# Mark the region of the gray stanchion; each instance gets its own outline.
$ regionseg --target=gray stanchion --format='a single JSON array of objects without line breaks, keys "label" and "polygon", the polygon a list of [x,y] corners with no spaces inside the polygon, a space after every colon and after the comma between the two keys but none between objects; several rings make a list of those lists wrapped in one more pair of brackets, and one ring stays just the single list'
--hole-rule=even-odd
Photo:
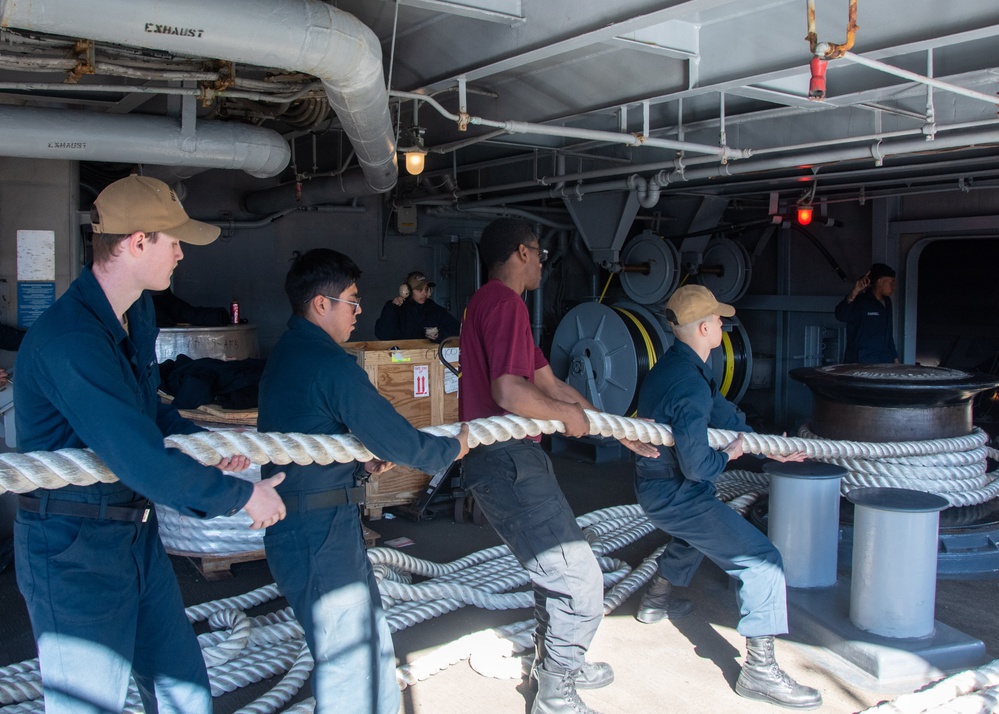
[{"label": "gray stanchion", "polygon": [[839,522],[840,479],[848,474],[847,468],[818,462],[785,463],[767,461],[763,470],[770,475],[768,535],[782,556],[787,586],[799,588],[829,587],[836,583]]},{"label": "gray stanchion", "polygon": [[856,627],[884,637],[901,638],[919,638],[933,635],[939,519],[939,512],[950,505],[944,497],[913,490],[892,488],[864,488],[851,491],[846,497],[855,504],[853,570],[850,598],[850,619]]}]

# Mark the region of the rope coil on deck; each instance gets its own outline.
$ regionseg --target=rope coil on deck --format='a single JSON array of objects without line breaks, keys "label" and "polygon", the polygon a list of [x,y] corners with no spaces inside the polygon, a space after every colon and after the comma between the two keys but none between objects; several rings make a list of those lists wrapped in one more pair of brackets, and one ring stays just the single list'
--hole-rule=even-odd
[{"label": "rope coil on deck", "polygon": [[[251,618],[244,611],[280,597],[278,586],[271,584],[248,593],[190,607],[185,611],[191,622],[207,621],[217,630],[199,635],[214,697],[286,672],[279,685],[239,711],[243,714],[270,714],[286,704],[302,686],[313,667],[301,626],[295,621],[290,608]],[[516,609],[534,607],[531,591],[508,592],[529,586],[529,576],[505,546],[497,546],[462,557],[449,563],[437,563],[385,548],[373,548],[367,552],[376,572],[390,629],[394,632],[469,604],[492,609]],[[604,571],[605,612],[611,612],[652,577],[660,547],[636,569],[606,554],[633,542],[655,530],[637,504],[604,509],[576,518]],[[493,676],[520,676],[520,659],[514,655],[533,646],[531,636],[535,623],[529,620],[461,638],[399,668],[397,677],[401,687],[410,686],[461,660],[473,658],[478,671],[490,671]],[[0,668],[0,706],[2,714],[42,713],[42,694],[37,659]],[[137,690],[132,686],[127,697],[125,711],[131,713],[143,712]],[[289,712],[313,712],[314,700],[295,705]],[[413,576],[433,578],[425,583],[411,584]]]},{"label": "rope coil on deck", "polygon": [[[762,455],[786,455],[800,450],[813,459],[844,465],[851,473],[844,481],[844,491],[873,485],[912,488],[939,494],[956,506],[979,504],[999,496],[999,472],[985,471],[985,458],[996,451],[984,448],[988,438],[979,428],[967,436],[907,442],[868,442],[824,440],[804,430],[801,437],[791,437],[710,429],[707,437],[712,448],[721,449],[741,435],[746,453]],[[244,455],[254,464],[324,464],[369,460],[376,457],[353,435],[317,435],[218,431],[168,437],[165,445],[179,449],[205,465],[213,465],[229,456]],[[22,493],[39,488],[56,489],[70,484],[79,485],[118,480],[93,452],[83,449],[65,449],[54,452],[32,452],[24,454],[0,454],[0,490]],[[564,431],[563,422],[507,415],[468,421],[470,447]],[[657,445],[672,446],[673,440],[671,428],[654,422],[587,410],[591,435],[629,439]],[[424,432],[441,436],[457,436],[461,423],[423,428]]]}]

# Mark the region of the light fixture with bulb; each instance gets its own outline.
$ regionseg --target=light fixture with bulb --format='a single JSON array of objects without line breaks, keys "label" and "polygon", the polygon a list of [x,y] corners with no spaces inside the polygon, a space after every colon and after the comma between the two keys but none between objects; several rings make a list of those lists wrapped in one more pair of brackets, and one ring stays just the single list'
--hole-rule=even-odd
[{"label": "light fixture with bulb", "polygon": [[811,188],[799,199],[796,205],[797,210],[796,217],[799,225],[806,226],[812,222],[813,214],[813,203],[817,186],[817,181],[813,181]]},{"label": "light fixture with bulb", "polygon": [[413,126],[408,129],[411,145],[400,149],[404,153],[405,159],[405,163],[408,173],[415,176],[421,174],[424,169],[426,152],[423,141],[424,129],[418,126]]}]

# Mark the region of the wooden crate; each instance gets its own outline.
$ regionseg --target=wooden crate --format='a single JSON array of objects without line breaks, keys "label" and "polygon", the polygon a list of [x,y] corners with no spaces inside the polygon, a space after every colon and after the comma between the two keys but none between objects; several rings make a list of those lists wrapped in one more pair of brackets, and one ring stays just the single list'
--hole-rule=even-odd
[{"label": "wooden crate", "polygon": [[[400,340],[394,341],[348,342],[342,346],[355,355],[360,365],[381,394],[411,423],[418,428],[457,421],[457,386],[451,375],[445,380],[446,369],[439,360],[439,345],[427,340]],[[424,386],[419,380],[423,375],[427,379]]]},{"label": "wooden crate", "polygon": [[[353,353],[373,384],[398,412],[417,428],[458,422],[457,379],[439,362],[439,345],[427,340],[404,340],[400,341],[375,341],[347,343],[343,347]],[[365,515],[372,519],[379,519],[385,507],[410,503],[427,487],[431,476],[414,469],[400,465],[385,473],[371,478],[366,486]],[[447,355],[457,368],[457,348],[453,348],[455,353]],[[418,380],[424,373],[428,381],[424,389]]]}]

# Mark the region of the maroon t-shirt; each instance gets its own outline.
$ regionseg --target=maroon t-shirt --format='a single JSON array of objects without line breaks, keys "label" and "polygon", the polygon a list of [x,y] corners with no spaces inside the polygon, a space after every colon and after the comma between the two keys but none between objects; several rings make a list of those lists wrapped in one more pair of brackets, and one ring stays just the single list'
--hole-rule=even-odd
[{"label": "maroon t-shirt", "polygon": [[535,371],[548,365],[542,351],[534,344],[527,307],[520,295],[498,280],[490,280],[474,294],[467,307],[460,333],[460,353],[461,373],[459,393],[459,419],[464,420],[507,414],[494,400],[491,391],[491,381],[503,375],[510,374],[522,377],[533,383]]}]

